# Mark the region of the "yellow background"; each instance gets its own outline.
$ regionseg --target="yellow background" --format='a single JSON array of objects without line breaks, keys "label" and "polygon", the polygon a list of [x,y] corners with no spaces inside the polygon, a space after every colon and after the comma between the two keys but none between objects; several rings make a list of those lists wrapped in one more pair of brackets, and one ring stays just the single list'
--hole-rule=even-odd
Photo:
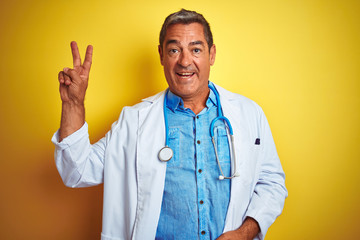
[{"label": "yellow background", "polygon": [[287,178],[286,182],[289,193],[283,213],[269,229],[267,239],[356,239],[360,234],[359,147],[360,97],[360,1],[339,0],[247,1],[243,0],[231,1],[135,1],[50,1],[2,0],[0,4],[0,132],[0,178],[1,186],[0,209],[0,239],[99,239],[101,230],[102,186],[85,189],[69,189],[63,185],[54,164],[51,137],[59,125],[61,104],[58,92],[57,73],[64,67],[72,65],[69,41],[77,40],[83,57],[87,43],[94,45],[94,57],[86,103],[87,115],[92,142],[102,137],[125,105],[133,105],[141,99],[162,90],[166,87],[157,51],[158,35],[162,22],[167,15],[183,7],[201,12],[211,24],[217,49],[217,58],[210,77],[212,81],[232,91],[247,96],[261,105],[267,115]]}]

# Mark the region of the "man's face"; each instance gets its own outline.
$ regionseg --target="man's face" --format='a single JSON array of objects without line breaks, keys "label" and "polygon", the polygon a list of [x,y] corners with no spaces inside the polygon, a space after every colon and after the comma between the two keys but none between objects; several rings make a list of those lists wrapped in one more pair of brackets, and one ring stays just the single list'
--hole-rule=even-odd
[{"label": "man's face", "polygon": [[210,70],[210,66],[214,64],[216,51],[214,44],[211,48],[210,52],[204,35],[203,26],[198,23],[192,23],[190,24],[175,24],[168,27],[164,41],[163,46],[159,46],[159,52],[162,64],[164,68],[164,73],[168,84],[171,91],[185,100],[194,100],[199,99],[199,96],[203,96],[208,94],[208,82]]}]

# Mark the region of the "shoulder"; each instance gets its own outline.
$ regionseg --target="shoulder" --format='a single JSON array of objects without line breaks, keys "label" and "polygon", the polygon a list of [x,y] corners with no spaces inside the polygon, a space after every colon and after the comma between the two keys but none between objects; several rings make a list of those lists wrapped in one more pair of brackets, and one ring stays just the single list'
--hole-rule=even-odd
[{"label": "shoulder", "polygon": [[164,96],[165,94],[165,90],[164,90],[152,96],[142,99],[142,101],[132,106],[127,106],[123,108],[123,112],[138,112],[146,109],[150,107],[155,104],[159,104],[163,103]]},{"label": "shoulder", "polygon": [[219,93],[221,99],[224,104],[228,104],[232,105],[235,109],[238,108],[243,109],[241,110],[252,111],[257,112],[258,114],[262,113],[262,110],[260,106],[254,101],[244,96],[227,90],[217,85],[215,85]]},{"label": "shoulder", "polygon": [[165,96],[165,91],[163,91],[151,96],[141,100],[142,101],[132,106],[126,106],[123,108],[121,113],[119,119],[132,119],[132,121],[137,118],[138,118],[139,114],[139,112],[144,112],[149,111],[153,108],[151,107],[161,104],[163,104],[164,94]]},{"label": "shoulder", "polygon": [[117,132],[122,129],[126,129],[130,130],[131,129],[136,130],[139,124],[139,117],[141,113],[145,113],[150,112],[153,108],[153,106],[156,106],[163,103],[164,96],[165,90],[154,95],[144,99],[140,102],[132,106],[124,106],[117,121],[113,123],[111,128],[113,132]]}]

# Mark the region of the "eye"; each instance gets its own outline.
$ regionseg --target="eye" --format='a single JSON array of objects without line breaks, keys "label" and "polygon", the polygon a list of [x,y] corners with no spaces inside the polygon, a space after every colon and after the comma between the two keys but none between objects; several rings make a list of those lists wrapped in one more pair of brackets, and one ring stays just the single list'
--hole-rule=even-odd
[{"label": "eye", "polygon": [[194,48],[196,49],[193,49],[193,52],[196,54],[200,53],[201,51],[202,50],[198,48]]},{"label": "eye", "polygon": [[171,54],[175,54],[179,52],[179,50],[177,49],[170,49],[169,52]]}]

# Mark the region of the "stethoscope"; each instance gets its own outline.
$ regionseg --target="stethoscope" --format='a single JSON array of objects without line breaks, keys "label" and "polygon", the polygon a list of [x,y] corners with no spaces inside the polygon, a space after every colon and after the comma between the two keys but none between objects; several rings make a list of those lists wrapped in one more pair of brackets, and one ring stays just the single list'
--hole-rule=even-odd
[{"label": "stethoscope", "polygon": [[[221,104],[219,95],[215,88],[209,84],[209,88],[213,91],[214,95],[215,95],[218,108],[217,107],[218,116],[214,119],[212,121],[210,125],[210,134],[215,152],[217,162],[221,175],[219,176],[219,180],[227,179],[231,179],[240,175],[237,173],[236,162],[234,143],[233,130],[230,121],[223,114],[221,108]],[[217,147],[215,142],[214,133],[214,126],[217,121],[223,121],[230,135],[231,145],[231,160],[234,164],[234,173],[230,177],[226,177],[223,173],[220,162],[219,161]],[[164,110],[165,133],[165,146],[159,152],[158,156],[160,161],[165,162],[169,161],[173,156],[173,151],[168,145],[168,121],[166,112],[168,89],[165,94],[163,112]]]}]

